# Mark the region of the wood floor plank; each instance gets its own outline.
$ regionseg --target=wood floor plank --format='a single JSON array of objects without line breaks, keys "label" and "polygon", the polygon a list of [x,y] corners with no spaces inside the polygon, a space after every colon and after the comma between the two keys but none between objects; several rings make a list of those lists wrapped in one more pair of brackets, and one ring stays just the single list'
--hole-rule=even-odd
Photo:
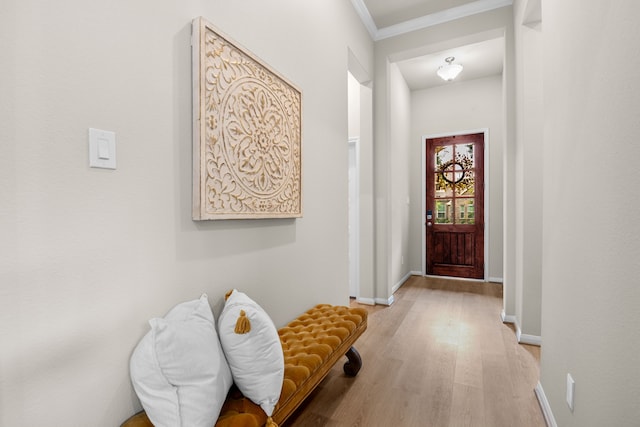
[{"label": "wood floor plank", "polygon": [[339,427],[546,427],[534,393],[539,373],[539,347],[518,345],[513,329],[501,322],[502,297],[500,284],[413,276],[394,295],[395,302],[391,307],[351,304],[369,310],[368,329],[355,344],[363,359],[363,367],[355,378],[345,377],[341,362],[334,367],[326,378],[303,405],[282,427],[332,426]]},{"label": "wood floor plank", "polygon": [[484,410],[484,394],[482,388],[477,387],[464,384],[455,383],[451,405],[451,413],[449,427],[474,427],[487,425],[485,421]]}]

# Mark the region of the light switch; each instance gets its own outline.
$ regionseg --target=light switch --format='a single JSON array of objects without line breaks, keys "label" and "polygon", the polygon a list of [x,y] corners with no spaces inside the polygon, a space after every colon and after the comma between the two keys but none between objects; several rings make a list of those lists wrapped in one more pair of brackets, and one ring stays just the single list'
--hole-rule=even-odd
[{"label": "light switch", "polygon": [[109,152],[109,142],[108,140],[103,138],[99,138],[98,141],[98,158],[104,160],[108,160],[110,159]]},{"label": "light switch", "polygon": [[116,169],[116,145],[115,134],[114,132],[91,128],[89,130],[89,147],[90,167],[112,169]]}]

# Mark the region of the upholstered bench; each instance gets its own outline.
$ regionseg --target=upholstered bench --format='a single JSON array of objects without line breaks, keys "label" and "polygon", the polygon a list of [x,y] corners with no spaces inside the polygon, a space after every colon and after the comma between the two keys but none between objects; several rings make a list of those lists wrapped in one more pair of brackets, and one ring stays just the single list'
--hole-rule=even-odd
[{"label": "upholstered bench", "polygon": [[[278,331],[284,355],[284,378],[280,397],[271,418],[277,424],[283,423],[298,407],[325,377],[334,365],[345,355],[348,359],[343,368],[346,375],[355,377],[362,366],[361,357],[353,346],[357,339],[367,328],[367,311],[363,309],[321,304],[309,310]],[[267,416],[260,407],[243,396],[234,385],[228,394],[215,427],[263,427],[267,421]],[[123,423],[121,427],[154,427],[144,412],[140,412]]]}]

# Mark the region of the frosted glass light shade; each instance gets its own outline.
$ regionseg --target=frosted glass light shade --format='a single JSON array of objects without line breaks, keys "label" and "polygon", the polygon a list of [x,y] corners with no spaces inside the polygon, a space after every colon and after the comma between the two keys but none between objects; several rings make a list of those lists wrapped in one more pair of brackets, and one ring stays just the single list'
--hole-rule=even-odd
[{"label": "frosted glass light shade", "polygon": [[462,65],[452,63],[455,58],[454,57],[450,57],[445,60],[447,64],[439,67],[437,71],[437,75],[446,81],[451,81],[456,78],[463,69]]}]

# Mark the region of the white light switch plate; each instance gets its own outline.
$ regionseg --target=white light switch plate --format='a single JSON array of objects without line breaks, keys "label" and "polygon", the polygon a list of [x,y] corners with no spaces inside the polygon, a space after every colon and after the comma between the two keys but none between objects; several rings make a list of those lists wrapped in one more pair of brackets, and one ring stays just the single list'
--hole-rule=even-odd
[{"label": "white light switch plate", "polygon": [[91,128],[89,130],[89,147],[90,167],[112,169],[116,169],[116,141],[114,132]]},{"label": "white light switch plate", "polygon": [[575,382],[571,375],[572,374],[567,374],[566,396],[566,400],[569,407],[572,412],[574,408],[574,404]]}]

